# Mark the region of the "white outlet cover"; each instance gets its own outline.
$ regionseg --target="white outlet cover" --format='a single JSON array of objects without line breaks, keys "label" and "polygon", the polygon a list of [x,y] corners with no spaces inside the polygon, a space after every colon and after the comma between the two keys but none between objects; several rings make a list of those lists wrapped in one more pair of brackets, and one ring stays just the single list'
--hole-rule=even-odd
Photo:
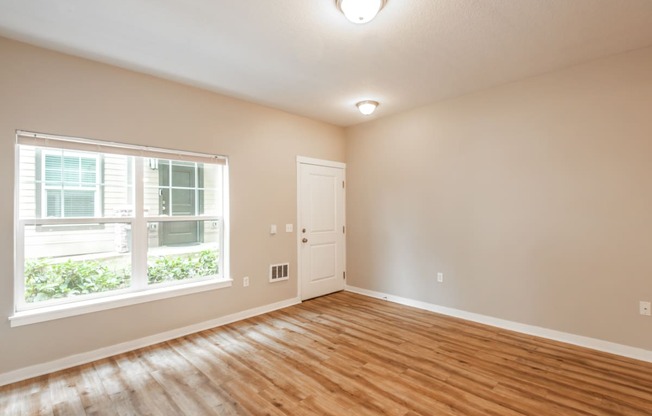
[{"label": "white outlet cover", "polygon": [[441,283],[442,281],[443,283],[443,273],[439,272],[437,274],[437,281]]},{"label": "white outlet cover", "polygon": [[286,232],[289,233],[293,232],[293,224],[286,224],[285,229]]},{"label": "white outlet cover", "polygon": [[249,285],[249,278],[250,277],[247,276],[243,277],[243,285],[244,287],[248,287]]},{"label": "white outlet cover", "polygon": [[272,224],[270,227],[270,234],[274,235],[275,234],[277,233],[277,228],[276,224]]}]

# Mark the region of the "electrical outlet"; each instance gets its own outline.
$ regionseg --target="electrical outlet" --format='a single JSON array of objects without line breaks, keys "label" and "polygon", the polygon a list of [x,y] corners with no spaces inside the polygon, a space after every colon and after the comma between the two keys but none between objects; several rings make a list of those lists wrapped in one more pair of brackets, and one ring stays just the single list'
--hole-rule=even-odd
[{"label": "electrical outlet", "polygon": [[647,301],[640,301],[639,304],[639,314],[647,316],[651,316],[651,302]]},{"label": "electrical outlet", "polygon": [[442,272],[438,272],[437,275],[437,282],[442,283],[443,283],[443,274]]},{"label": "electrical outlet", "polygon": [[250,277],[247,276],[243,277],[243,285],[244,287],[248,287],[249,285],[249,278]]}]

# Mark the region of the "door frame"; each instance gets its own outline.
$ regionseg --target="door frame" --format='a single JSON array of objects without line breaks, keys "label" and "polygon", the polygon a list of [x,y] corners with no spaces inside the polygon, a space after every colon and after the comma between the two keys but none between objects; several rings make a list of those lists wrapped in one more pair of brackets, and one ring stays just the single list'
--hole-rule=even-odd
[{"label": "door frame", "polygon": [[[300,231],[301,223],[301,165],[312,165],[324,167],[328,167],[342,169],[343,179],[346,183],[346,163],[328,160],[319,159],[301,156],[296,156],[296,163],[297,191],[297,210],[295,234],[297,247],[297,280],[296,278],[298,300],[302,300],[302,267],[301,252],[302,244],[301,240],[302,236]],[[342,201],[343,207],[343,215],[342,222],[346,228],[346,186],[345,184]],[[343,248],[343,257],[344,269],[346,272],[346,245],[347,235],[344,231],[342,240]],[[347,284],[345,279],[344,285],[346,288]]]}]

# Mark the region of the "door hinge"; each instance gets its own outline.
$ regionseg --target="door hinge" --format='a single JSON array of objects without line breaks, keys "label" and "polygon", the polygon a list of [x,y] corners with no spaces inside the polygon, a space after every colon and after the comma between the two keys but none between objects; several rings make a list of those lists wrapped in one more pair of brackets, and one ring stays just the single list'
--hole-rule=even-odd
[{"label": "door hinge", "polygon": [[345,186],[345,181],[342,181],[342,187],[344,190]]},{"label": "door hinge", "polygon": [[345,226],[343,226],[343,234],[345,234],[346,230],[345,231]]},{"label": "door hinge", "polygon": [[347,272],[343,271],[343,279],[346,279],[346,273]]}]

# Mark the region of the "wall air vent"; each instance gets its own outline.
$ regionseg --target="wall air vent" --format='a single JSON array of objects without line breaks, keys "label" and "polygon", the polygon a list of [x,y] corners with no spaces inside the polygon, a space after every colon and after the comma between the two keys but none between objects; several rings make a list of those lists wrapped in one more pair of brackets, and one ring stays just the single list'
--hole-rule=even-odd
[{"label": "wall air vent", "polygon": [[289,263],[270,265],[269,281],[272,282],[287,280],[289,279]]}]

